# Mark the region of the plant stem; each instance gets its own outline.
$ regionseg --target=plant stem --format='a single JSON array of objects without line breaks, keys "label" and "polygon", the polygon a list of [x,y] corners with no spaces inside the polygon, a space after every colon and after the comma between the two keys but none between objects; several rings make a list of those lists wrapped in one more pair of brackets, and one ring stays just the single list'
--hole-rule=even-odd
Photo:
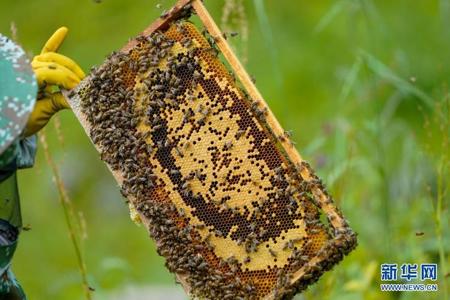
[{"label": "plant stem", "polygon": [[70,215],[70,200],[68,196],[62,179],[60,175],[59,170],[50,153],[47,142],[46,137],[44,130],[39,133],[39,138],[42,145],[47,162],[50,166],[52,170],[56,186],[57,186],[59,194],[59,201],[62,207],[64,214],[67,227],[68,227],[70,239],[71,239],[75,252],[80,273],[85,297],[88,300],[92,300],[91,293],[91,289],[88,283],[87,276],[87,272],[84,260],[83,260],[81,248],[75,234],[75,228],[72,222]]}]

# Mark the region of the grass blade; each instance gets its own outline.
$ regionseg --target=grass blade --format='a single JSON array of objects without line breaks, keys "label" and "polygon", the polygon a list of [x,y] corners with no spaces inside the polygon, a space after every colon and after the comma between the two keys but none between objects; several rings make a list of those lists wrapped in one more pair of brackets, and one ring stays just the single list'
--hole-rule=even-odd
[{"label": "grass blade", "polygon": [[348,2],[348,0],[343,0],[336,2],[327,12],[320,20],[317,26],[315,27],[314,31],[315,33],[319,33],[325,29],[335,18],[338,15],[343,11],[346,6]]},{"label": "grass blade", "polygon": [[429,109],[432,109],[434,101],[431,97],[421,90],[406,80],[397,75],[397,74],[384,64],[366,51],[362,50],[360,52],[370,70],[380,77],[388,82],[394,86],[399,90],[404,93],[413,95],[420,99]]},{"label": "grass blade", "polygon": [[273,70],[277,84],[281,87],[282,80],[282,76],[277,63],[277,56],[278,58],[277,48],[273,45],[275,45],[271,28],[270,23],[266,11],[263,0],[253,0],[260,29],[263,35],[266,47],[269,51]]}]

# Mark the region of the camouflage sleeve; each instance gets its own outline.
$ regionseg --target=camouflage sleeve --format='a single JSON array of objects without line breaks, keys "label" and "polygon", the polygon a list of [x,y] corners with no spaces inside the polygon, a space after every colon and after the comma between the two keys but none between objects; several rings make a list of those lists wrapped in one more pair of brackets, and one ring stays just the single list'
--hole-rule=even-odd
[{"label": "camouflage sleeve", "polygon": [[18,139],[11,144],[0,156],[0,173],[15,171],[16,169],[31,168],[34,164],[37,147],[37,139],[35,135],[32,136]]},{"label": "camouflage sleeve", "polygon": [[33,166],[35,161],[35,157],[37,148],[37,140],[36,135],[34,135],[29,137],[20,139],[17,146],[17,159],[16,157],[17,164],[17,168],[21,169],[25,168],[29,168]]},{"label": "camouflage sleeve", "polygon": [[15,162],[15,158],[17,154],[17,142],[13,142],[12,144],[1,153],[0,154],[0,173],[4,174],[9,173],[12,169],[16,169]]}]

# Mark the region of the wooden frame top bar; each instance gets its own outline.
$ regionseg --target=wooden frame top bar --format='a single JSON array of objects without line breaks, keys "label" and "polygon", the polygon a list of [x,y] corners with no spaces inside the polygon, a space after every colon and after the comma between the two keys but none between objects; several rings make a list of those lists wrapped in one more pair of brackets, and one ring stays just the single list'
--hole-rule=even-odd
[{"label": "wooden frame top bar", "polygon": [[[170,24],[174,20],[178,19],[184,7],[190,4],[194,0],[179,0],[171,9],[159,18],[142,32],[141,35],[147,36],[158,30],[163,30],[167,28]],[[137,40],[133,39],[126,45],[121,49],[122,52],[126,52],[132,48],[137,45]]]}]

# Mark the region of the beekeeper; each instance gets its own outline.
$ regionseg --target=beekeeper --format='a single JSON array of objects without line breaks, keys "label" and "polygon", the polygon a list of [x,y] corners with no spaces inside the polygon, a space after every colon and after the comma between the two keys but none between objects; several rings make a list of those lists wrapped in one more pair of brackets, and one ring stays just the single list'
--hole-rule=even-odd
[{"label": "beekeeper", "polygon": [[80,82],[85,75],[81,69],[73,60],[56,52],[67,35],[68,29],[63,27],[55,32],[45,44],[40,54],[34,57],[31,64],[22,48],[6,37],[0,34],[0,299],[26,299],[24,292],[11,271],[11,261],[17,245],[18,237],[22,227],[19,196],[16,175],[17,169],[33,167],[36,150],[36,133],[47,124],[51,117],[60,110],[70,107],[61,93],[61,89],[72,89]]}]

